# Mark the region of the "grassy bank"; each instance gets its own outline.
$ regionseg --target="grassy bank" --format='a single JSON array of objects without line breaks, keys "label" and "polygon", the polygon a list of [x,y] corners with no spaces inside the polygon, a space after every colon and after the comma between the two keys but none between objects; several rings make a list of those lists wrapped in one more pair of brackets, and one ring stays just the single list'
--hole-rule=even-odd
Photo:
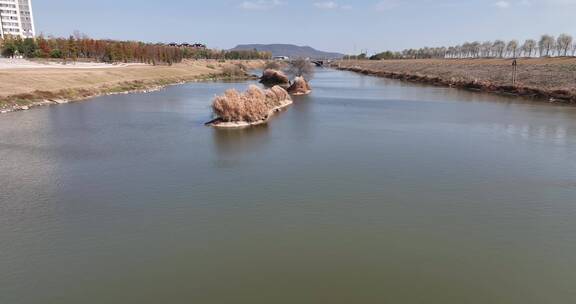
[{"label": "grassy bank", "polygon": [[456,87],[480,91],[531,97],[542,100],[555,101],[567,103],[576,103],[576,58],[537,58],[532,59],[518,59],[516,85],[512,83],[513,72],[511,59],[436,59],[361,61],[341,61],[334,64],[337,68],[376,76],[430,84],[435,85]]},{"label": "grassy bank", "polygon": [[194,81],[217,79],[246,78],[246,76],[238,67],[240,63],[247,68],[254,68],[262,66],[264,62],[260,61],[231,61],[227,62],[207,61],[187,61],[171,66],[152,66],[148,65],[104,68],[74,68],[73,66],[60,68],[8,69],[0,69],[0,111],[5,112],[26,109],[36,106],[60,103],[81,100],[101,95],[154,90],[168,85]]}]

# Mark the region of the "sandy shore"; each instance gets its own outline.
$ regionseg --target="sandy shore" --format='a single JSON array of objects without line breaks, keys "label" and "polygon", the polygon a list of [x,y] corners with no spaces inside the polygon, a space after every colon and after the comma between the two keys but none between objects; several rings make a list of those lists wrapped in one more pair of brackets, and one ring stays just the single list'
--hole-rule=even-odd
[{"label": "sandy shore", "polygon": [[[30,68],[26,66],[39,64],[32,62],[18,62],[14,68],[0,68],[0,113],[4,113],[19,110],[25,110],[36,106],[63,103],[85,99],[101,95],[131,92],[142,92],[158,89],[168,85],[203,80],[233,78],[223,74],[227,66],[242,64],[248,68],[257,68],[263,65],[264,61],[229,61],[224,63],[210,60],[191,60],[170,66],[156,66],[137,64],[116,65],[94,64],[83,64],[75,67],[70,65],[63,66],[37,67]],[[3,65],[10,65],[5,61]]]},{"label": "sandy shore", "polygon": [[463,88],[472,90],[530,97],[553,102],[576,103],[576,58],[543,58],[517,59],[517,82],[513,86],[512,79],[512,59],[437,59],[362,61],[342,61],[334,63],[334,67],[369,75],[444,86]]}]

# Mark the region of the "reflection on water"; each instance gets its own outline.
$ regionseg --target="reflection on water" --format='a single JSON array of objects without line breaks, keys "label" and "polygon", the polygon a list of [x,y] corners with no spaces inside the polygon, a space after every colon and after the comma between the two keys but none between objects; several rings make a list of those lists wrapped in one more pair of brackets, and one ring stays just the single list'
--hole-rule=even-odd
[{"label": "reflection on water", "polygon": [[501,125],[497,124],[493,126],[493,131],[498,132],[512,136],[518,136],[525,139],[531,139],[540,140],[544,142],[551,142],[562,145],[566,144],[566,140],[575,137],[567,135],[568,129],[562,126],[556,126],[542,125],[538,126],[532,125],[513,125],[515,124]]},{"label": "reflection on water", "polygon": [[503,303],[576,303],[576,291],[576,108],[438,87],[425,86],[324,69],[317,71],[311,96],[296,97],[292,106],[274,116],[267,125],[237,130],[217,130],[203,126],[210,116],[210,100],[230,87],[242,90],[254,82],[205,82],[172,87],[158,92],[102,97],[89,101],[0,116],[0,303],[158,303],[162,301],[212,303]]},{"label": "reflection on water", "polygon": [[248,128],[234,129],[220,129],[212,128],[211,131],[216,152],[218,157],[217,164],[220,166],[233,166],[235,160],[245,154],[261,149],[269,140],[269,134],[268,125],[265,124]]}]

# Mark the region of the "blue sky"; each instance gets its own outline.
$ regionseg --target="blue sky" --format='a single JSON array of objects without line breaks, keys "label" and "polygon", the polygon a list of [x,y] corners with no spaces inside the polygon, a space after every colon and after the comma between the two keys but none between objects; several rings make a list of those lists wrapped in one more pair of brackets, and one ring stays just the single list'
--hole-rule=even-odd
[{"label": "blue sky", "polygon": [[199,1],[170,0],[162,1],[130,0],[107,0],[89,1],[67,0],[33,0],[37,31],[47,35],[66,36],[77,30],[92,37],[158,42],[203,42],[214,48],[230,48],[242,43],[288,43],[311,46],[323,50],[349,53],[366,49],[371,53],[387,49],[398,50],[411,47],[434,46],[457,44],[467,40],[480,40],[537,38],[540,34],[547,33],[557,35],[565,32],[576,36],[576,0],[353,0],[221,0]]}]

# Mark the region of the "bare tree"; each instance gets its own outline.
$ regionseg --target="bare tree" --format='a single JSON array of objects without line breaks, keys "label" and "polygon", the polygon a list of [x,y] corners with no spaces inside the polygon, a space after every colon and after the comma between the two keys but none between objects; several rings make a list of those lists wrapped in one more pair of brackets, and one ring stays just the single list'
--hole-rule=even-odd
[{"label": "bare tree", "polygon": [[553,51],[555,40],[553,36],[549,35],[542,35],[540,40],[539,43],[540,56],[550,56],[550,51]]},{"label": "bare tree", "polygon": [[447,48],[446,55],[447,58],[455,58],[456,54],[456,48],[453,46],[451,46]]},{"label": "bare tree", "polygon": [[463,49],[461,45],[457,45],[454,50],[455,54],[455,58],[462,58],[462,49]]},{"label": "bare tree", "polygon": [[492,46],[492,42],[490,41],[486,41],[482,43],[480,47],[480,52],[482,57],[489,57],[491,56]]},{"label": "bare tree", "polygon": [[493,52],[494,55],[501,58],[503,57],[505,48],[506,46],[505,42],[501,40],[496,40],[493,44],[492,46]]},{"label": "bare tree", "polygon": [[519,44],[517,40],[513,40],[509,41],[506,47],[506,51],[509,55],[510,56],[515,58],[516,57],[517,57],[518,46]]},{"label": "bare tree", "polygon": [[557,38],[557,42],[556,44],[559,56],[563,54],[563,56],[567,56],[569,51],[572,46],[572,42],[573,40],[572,36],[571,36],[567,34],[562,34]]},{"label": "bare tree", "polygon": [[540,40],[530,39],[526,39],[523,44],[519,44],[518,40],[512,40],[507,43],[501,40],[497,40],[493,42],[487,41],[481,43],[477,41],[471,42],[465,42],[460,45],[445,47],[425,47],[418,49],[406,49],[400,52],[388,51],[372,56],[374,60],[383,59],[415,59],[438,58],[476,58],[483,57],[487,58],[494,57],[513,57],[524,56],[528,57],[565,56],[576,56],[576,43],[574,37],[568,34],[561,34],[557,40],[554,36],[548,35],[542,35]]},{"label": "bare tree", "polygon": [[524,43],[522,47],[522,51],[524,52],[524,56],[531,57],[532,57],[532,53],[535,51],[536,45],[537,44],[535,40],[531,39],[527,39]]},{"label": "bare tree", "polygon": [[471,52],[472,57],[480,57],[481,45],[482,44],[478,41],[475,41],[470,44]]},{"label": "bare tree", "polygon": [[291,61],[288,71],[289,74],[294,77],[301,76],[305,78],[306,80],[310,80],[313,76],[314,72],[314,68],[312,64],[308,60],[301,58]]}]

